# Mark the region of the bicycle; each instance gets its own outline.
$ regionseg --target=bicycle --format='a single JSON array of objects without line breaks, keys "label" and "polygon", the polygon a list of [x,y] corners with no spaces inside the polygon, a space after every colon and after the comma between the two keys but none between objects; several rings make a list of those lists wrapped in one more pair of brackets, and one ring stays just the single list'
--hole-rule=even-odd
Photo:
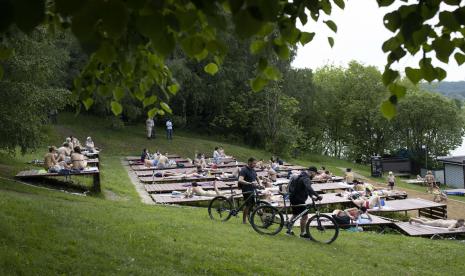
[{"label": "bicycle", "polygon": [[[264,205],[270,205],[270,203],[259,199],[259,195],[256,189],[252,192],[250,192],[250,196],[239,206],[237,207],[238,203],[236,204],[235,196],[237,195],[233,190],[234,183],[227,183],[226,185],[230,187],[231,195],[227,197],[225,196],[217,196],[210,201],[208,208],[208,214],[212,220],[227,221],[233,216],[237,216],[242,208],[251,200],[254,200],[254,206],[258,207]],[[249,216],[249,222],[250,220],[250,214]]]},{"label": "bicycle", "polygon": [[[280,192],[283,197],[284,203],[284,207],[278,208],[270,205],[257,207],[252,213],[251,218],[251,224],[256,233],[268,235],[277,235],[286,225],[287,233],[291,233],[293,225],[303,216],[309,213],[311,209],[315,209],[315,214],[309,218],[306,224],[306,232],[310,235],[310,239],[314,241],[329,244],[333,242],[337,239],[339,232],[339,226],[331,216],[320,213],[319,209],[315,203],[315,200],[311,196],[312,204],[293,205],[296,206],[304,206],[307,208],[293,219],[289,219],[287,207],[293,207],[291,206],[286,206],[286,199],[289,194]],[[282,208],[285,212],[285,217],[283,214]]]}]

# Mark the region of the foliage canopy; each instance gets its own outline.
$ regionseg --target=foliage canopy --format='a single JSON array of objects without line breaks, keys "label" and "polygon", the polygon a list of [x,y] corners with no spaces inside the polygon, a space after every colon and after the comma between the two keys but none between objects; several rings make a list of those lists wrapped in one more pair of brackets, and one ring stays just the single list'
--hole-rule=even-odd
[{"label": "foliage canopy", "polygon": [[[212,75],[217,73],[228,49],[228,44],[218,35],[219,31],[234,32],[238,38],[246,40],[252,53],[257,56],[256,75],[249,83],[253,91],[262,90],[268,82],[280,79],[282,74],[271,61],[277,58],[285,60],[290,57],[291,50],[299,44],[304,45],[312,41],[316,33],[299,30],[298,24],[306,25],[308,21],[323,22],[332,32],[337,32],[337,25],[328,17],[335,7],[344,9],[345,0],[186,0],[180,1],[164,0],[0,0],[0,33],[8,35],[11,25],[15,25],[26,33],[45,22],[50,28],[70,28],[85,50],[92,54],[86,66],[74,83],[75,96],[88,108],[94,103],[94,95],[98,93],[107,97],[114,114],[122,113],[121,100],[127,93],[150,108],[148,115],[170,113],[171,109],[166,103],[167,99],[178,92],[179,86],[164,61],[178,46],[188,56],[199,61],[208,61],[203,70]],[[411,5],[402,0],[376,0],[381,8],[402,3],[400,7],[384,16],[384,25],[395,34],[383,44],[383,51],[387,53],[387,63],[382,79],[391,92],[389,99],[381,106],[386,117],[395,116],[397,101],[405,95],[405,87],[397,83],[401,72],[390,67],[409,53],[413,55],[419,52],[424,53],[418,68],[405,68],[406,75],[412,82],[442,80],[446,75],[444,69],[432,66],[432,55],[446,64],[452,54],[459,64],[465,62],[465,42],[463,38],[465,31],[465,7],[460,6],[461,0],[420,0]],[[0,50],[0,59],[8,55],[7,47]],[[333,47],[334,37],[328,37],[329,44]]]}]

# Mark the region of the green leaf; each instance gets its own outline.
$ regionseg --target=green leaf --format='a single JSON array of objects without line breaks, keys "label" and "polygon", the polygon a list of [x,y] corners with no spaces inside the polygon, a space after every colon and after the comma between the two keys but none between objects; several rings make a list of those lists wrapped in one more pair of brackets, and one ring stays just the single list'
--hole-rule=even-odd
[{"label": "green leaf", "polygon": [[328,42],[331,48],[334,46],[334,38],[332,37],[328,37]]},{"label": "green leaf", "polygon": [[383,19],[385,27],[389,30],[393,32],[395,32],[401,25],[401,17],[399,12],[398,11],[394,11],[385,15]]},{"label": "green leaf", "polygon": [[119,38],[123,33],[126,27],[128,21],[128,17],[129,17],[126,5],[120,0],[114,0],[110,1],[106,1],[104,7],[105,11],[102,15],[102,21],[101,25],[102,29],[109,37],[114,38]]},{"label": "green leaf", "polygon": [[344,0],[333,0],[333,1],[340,9],[344,9],[345,8],[345,4]]},{"label": "green leaf", "polygon": [[444,80],[447,76],[447,72],[443,69],[439,67],[436,67],[435,70],[437,80],[440,81]]},{"label": "green leaf", "polygon": [[274,45],[273,49],[279,57],[280,59],[285,60],[289,59],[290,55],[290,51],[287,45],[287,43],[285,43],[281,45]]},{"label": "green leaf", "polygon": [[117,116],[122,113],[123,108],[122,107],[122,106],[119,102],[113,101],[111,103],[111,110],[115,116]]},{"label": "green leaf", "polygon": [[456,53],[454,56],[455,60],[457,61],[458,65],[462,65],[465,61],[465,55],[461,53]]},{"label": "green leaf", "polygon": [[172,112],[171,108],[164,102],[161,102],[160,105],[163,110],[168,113],[171,114]]},{"label": "green leaf", "polygon": [[282,74],[281,73],[276,67],[272,66],[267,66],[263,71],[264,76],[268,79],[271,80],[276,81],[282,78]]},{"label": "green leaf", "polygon": [[158,109],[157,112],[160,116],[164,116],[165,115],[165,111],[163,110]]},{"label": "green leaf", "polygon": [[393,69],[386,68],[382,76],[382,79],[385,86],[386,84],[386,86],[390,84],[399,77],[399,72],[397,71],[391,70]]},{"label": "green leaf", "polygon": [[93,105],[94,101],[93,99],[89,97],[90,98],[87,98],[83,100],[82,101],[86,110],[90,110],[88,109]]},{"label": "green leaf", "polygon": [[313,31],[312,33],[306,32],[301,32],[300,38],[300,42],[303,46],[312,41],[315,35],[315,34]]},{"label": "green leaf", "polygon": [[153,107],[155,108],[150,109],[147,114],[149,118],[154,118],[156,114],[157,114],[159,109],[157,107]]},{"label": "green leaf", "polygon": [[205,47],[199,54],[195,55],[195,59],[199,62],[206,58],[207,57],[209,52],[208,51]]},{"label": "green leaf", "polygon": [[326,20],[328,21],[324,21],[324,22],[333,32],[337,33],[337,25],[331,20]]},{"label": "green leaf", "polygon": [[174,95],[179,91],[180,87],[178,84],[173,84],[169,86],[168,85],[168,89],[170,93]]},{"label": "green leaf", "polygon": [[33,30],[36,26],[43,22],[45,18],[45,0],[14,0],[12,2],[14,6],[14,14],[15,20],[14,18],[16,24],[21,30],[25,32],[29,32]]},{"label": "green leaf", "polygon": [[390,92],[397,97],[397,99],[403,98],[406,94],[406,87],[403,86],[396,83],[393,83],[388,86]]},{"label": "green leaf", "polygon": [[250,45],[250,50],[252,54],[256,54],[262,51],[264,48],[266,44],[265,41],[261,40],[254,40]]},{"label": "green leaf", "polygon": [[267,84],[268,82],[269,81],[259,76],[257,76],[257,77],[251,80],[250,79],[250,84],[252,89],[254,92],[258,92],[261,91]]},{"label": "green leaf", "polygon": [[143,106],[144,108],[155,103],[157,101],[157,97],[155,95],[151,95],[153,96],[148,97],[143,100]]},{"label": "green leaf", "polygon": [[377,0],[379,7],[385,7],[389,6],[393,3],[394,3],[395,0]]},{"label": "green leaf", "polygon": [[384,53],[395,50],[396,49],[400,46],[401,43],[400,42],[396,36],[394,36],[384,42],[382,46],[382,49]]},{"label": "green leaf", "polygon": [[454,13],[449,11],[443,11],[439,13],[439,20],[440,24],[452,31],[456,31],[459,30],[460,26],[460,24],[456,18]]},{"label": "green leaf", "polygon": [[201,36],[195,35],[194,36],[190,36],[185,39],[181,41],[181,45],[184,51],[188,56],[193,57],[198,54],[199,54],[204,50],[206,46],[206,42],[205,41]]},{"label": "green leaf", "polygon": [[406,67],[405,70],[406,75],[411,82],[415,84],[417,84],[422,78],[422,73],[420,69],[415,69],[410,67]]},{"label": "green leaf", "polygon": [[383,116],[389,120],[391,120],[396,114],[396,108],[394,104],[391,101],[387,100],[388,101],[384,101],[381,105],[381,109]]},{"label": "green leaf", "polygon": [[431,64],[431,58],[422,58],[419,63],[422,74],[423,77],[426,81],[431,82],[436,78],[436,72],[434,68]]},{"label": "green leaf", "polygon": [[116,51],[114,47],[110,44],[106,42],[105,42],[103,43],[102,43],[99,49],[95,54],[96,58],[101,62],[108,65],[114,62],[116,58]]},{"label": "green leaf", "polygon": [[204,67],[204,71],[211,75],[215,75],[218,71],[218,66],[214,63],[210,63],[208,64]]},{"label": "green leaf", "polygon": [[449,39],[447,39],[443,37],[435,39],[432,43],[432,45],[436,53],[436,57],[441,61],[445,63],[449,63],[449,58],[453,51],[454,51],[455,47],[454,43]]},{"label": "green leaf", "polygon": [[233,15],[233,20],[235,27],[236,32],[240,38],[248,38],[256,34],[261,30],[263,23],[254,18],[248,11],[249,10],[240,10],[237,14]]},{"label": "green leaf", "polygon": [[119,101],[124,97],[125,93],[124,89],[121,87],[118,87],[114,88],[113,92],[113,96],[116,101]]},{"label": "green leaf", "polygon": [[0,50],[0,60],[5,60],[13,56],[14,52],[14,49],[12,48],[1,47]]}]

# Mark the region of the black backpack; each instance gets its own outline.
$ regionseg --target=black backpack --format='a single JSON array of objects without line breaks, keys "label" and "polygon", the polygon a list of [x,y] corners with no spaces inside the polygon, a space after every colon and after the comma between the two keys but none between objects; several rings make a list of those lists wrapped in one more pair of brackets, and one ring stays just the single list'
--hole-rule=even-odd
[{"label": "black backpack", "polygon": [[297,175],[299,176],[293,176],[290,178],[290,182],[288,186],[288,191],[291,196],[295,193],[297,185],[298,185],[298,181],[300,181],[301,175]]}]

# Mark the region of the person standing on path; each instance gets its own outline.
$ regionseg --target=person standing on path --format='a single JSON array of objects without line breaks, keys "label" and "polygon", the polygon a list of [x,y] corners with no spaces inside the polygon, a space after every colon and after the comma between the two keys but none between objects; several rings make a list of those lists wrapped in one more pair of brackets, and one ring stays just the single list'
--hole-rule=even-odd
[{"label": "person standing on path", "polygon": [[428,193],[432,193],[433,189],[435,185],[435,178],[433,174],[432,175],[432,171],[428,171],[426,175],[425,176],[425,180],[427,187],[427,191]]},{"label": "person standing on path", "polygon": [[146,127],[147,135],[147,139],[151,139],[152,137],[152,131],[154,126],[154,122],[153,118],[148,118],[146,121]]},{"label": "person standing on path", "polygon": [[166,123],[167,137],[168,140],[172,140],[173,126],[173,125],[170,119],[168,119]]},{"label": "person standing on path", "polygon": [[389,190],[393,190],[394,189],[395,181],[395,176],[392,171],[389,171],[388,178],[387,177]]}]

